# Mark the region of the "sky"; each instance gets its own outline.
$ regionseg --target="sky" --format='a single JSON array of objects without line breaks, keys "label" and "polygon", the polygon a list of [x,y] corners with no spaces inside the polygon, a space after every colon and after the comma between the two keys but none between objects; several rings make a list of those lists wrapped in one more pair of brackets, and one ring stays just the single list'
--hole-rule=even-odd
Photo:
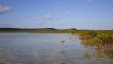
[{"label": "sky", "polygon": [[65,29],[69,28],[86,29],[96,29],[109,30],[113,30],[113,0],[0,0],[0,27],[5,27],[22,28],[48,28]]}]

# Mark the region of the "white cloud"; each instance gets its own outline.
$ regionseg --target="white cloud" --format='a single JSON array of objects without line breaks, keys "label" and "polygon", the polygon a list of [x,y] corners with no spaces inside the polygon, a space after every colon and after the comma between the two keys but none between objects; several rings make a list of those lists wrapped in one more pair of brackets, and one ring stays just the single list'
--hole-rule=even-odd
[{"label": "white cloud", "polygon": [[0,3],[0,13],[5,13],[11,11],[11,8],[7,6],[1,5]]},{"label": "white cloud", "polygon": [[87,3],[91,3],[93,1],[91,0],[86,0]]},{"label": "white cloud", "polygon": [[52,20],[53,19],[51,15],[50,14],[46,14],[43,18],[43,20]]},{"label": "white cloud", "polygon": [[38,20],[42,20],[51,21],[57,20],[61,20],[61,18],[57,18],[53,16],[50,14],[45,14],[45,15],[39,18]]}]

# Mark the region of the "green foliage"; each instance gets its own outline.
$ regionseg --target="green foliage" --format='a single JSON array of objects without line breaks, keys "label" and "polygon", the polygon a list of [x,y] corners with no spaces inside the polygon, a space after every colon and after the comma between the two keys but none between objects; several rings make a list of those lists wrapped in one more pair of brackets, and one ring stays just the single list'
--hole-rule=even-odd
[{"label": "green foliage", "polygon": [[81,38],[82,39],[89,40],[95,38],[98,34],[98,32],[96,31],[90,30],[92,31],[83,31],[77,32],[80,34]]},{"label": "green foliage", "polygon": [[94,40],[95,43],[96,41],[96,44],[103,44],[101,45],[109,44],[113,44],[113,34],[108,34],[102,33],[104,34],[99,34]]},{"label": "green foliage", "polygon": [[[89,32],[88,35],[90,35],[91,39],[92,37],[93,39],[87,41],[83,41],[82,45],[83,44],[85,45],[89,46],[87,45],[93,46],[106,45],[106,46],[111,45],[113,44],[113,32],[111,31],[107,31],[103,32],[105,31],[100,31],[100,33],[99,31],[97,35],[96,33],[92,32]],[[95,34],[93,36],[93,33]],[[86,33],[85,32],[85,34],[86,34]]]}]

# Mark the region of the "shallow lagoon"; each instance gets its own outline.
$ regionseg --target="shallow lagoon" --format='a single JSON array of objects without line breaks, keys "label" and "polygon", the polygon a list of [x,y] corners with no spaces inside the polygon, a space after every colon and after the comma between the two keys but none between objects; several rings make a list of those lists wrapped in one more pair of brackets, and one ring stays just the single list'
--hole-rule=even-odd
[{"label": "shallow lagoon", "polygon": [[78,37],[77,35],[68,34],[64,33],[0,33],[0,64],[113,64],[113,52],[105,52],[104,50],[96,49],[92,47],[87,47],[83,45],[81,45],[81,41]]}]

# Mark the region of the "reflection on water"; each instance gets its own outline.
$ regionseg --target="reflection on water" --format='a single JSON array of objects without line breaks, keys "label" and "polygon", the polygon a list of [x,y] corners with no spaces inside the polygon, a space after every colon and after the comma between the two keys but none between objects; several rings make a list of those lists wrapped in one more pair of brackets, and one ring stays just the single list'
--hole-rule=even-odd
[{"label": "reflection on water", "polygon": [[61,41],[61,54],[65,54],[64,47],[65,49],[64,45],[65,41]]},{"label": "reflection on water", "polygon": [[[62,51],[60,51],[62,58],[62,60],[66,58],[64,58],[65,54],[65,46],[64,45],[65,41],[63,39],[61,42],[61,46],[60,50]],[[66,64],[64,61],[60,64]]]},{"label": "reflection on water", "polygon": [[113,50],[107,50],[104,48],[102,49],[90,47],[84,46],[84,55],[82,55],[86,58],[88,58],[101,59],[105,60],[109,59],[113,60]]},{"label": "reflection on water", "polygon": [[110,50],[110,51],[102,49],[96,49],[92,47],[89,47],[81,45],[81,41],[79,39],[76,35],[66,34],[52,34],[42,33],[44,34],[36,33],[0,33],[0,64],[113,64],[113,51]]}]

